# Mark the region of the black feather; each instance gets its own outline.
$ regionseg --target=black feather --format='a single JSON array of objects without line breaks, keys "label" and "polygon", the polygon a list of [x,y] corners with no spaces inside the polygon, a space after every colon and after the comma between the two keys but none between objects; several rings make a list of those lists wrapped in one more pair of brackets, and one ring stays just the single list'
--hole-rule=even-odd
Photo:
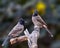
[{"label": "black feather", "polygon": [[38,15],[38,11],[36,9],[33,14],[33,16],[37,16]]},{"label": "black feather", "polygon": [[24,19],[20,18],[19,23],[22,25],[24,25],[25,22]]}]

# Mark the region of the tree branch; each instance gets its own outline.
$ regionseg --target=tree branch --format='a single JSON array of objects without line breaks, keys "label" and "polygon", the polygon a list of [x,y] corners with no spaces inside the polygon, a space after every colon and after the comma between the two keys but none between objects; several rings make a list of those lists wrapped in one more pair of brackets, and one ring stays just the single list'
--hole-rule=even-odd
[{"label": "tree branch", "polygon": [[27,38],[24,34],[24,36],[22,36],[10,39],[10,41],[11,45],[16,43],[17,42],[22,42],[27,40]]}]

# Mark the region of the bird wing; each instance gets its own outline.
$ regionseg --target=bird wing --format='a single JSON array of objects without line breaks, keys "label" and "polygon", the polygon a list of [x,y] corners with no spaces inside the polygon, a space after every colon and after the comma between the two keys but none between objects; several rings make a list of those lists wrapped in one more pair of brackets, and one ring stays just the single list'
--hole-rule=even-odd
[{"label": "bird wing", "polygon": [[8,35],[15,35],[13,36],[19,35],[22,31],[23,33],[24,27],[21,27],[18,23],[10,32]]},{"label": "bird wing", "polygon": [[43,19],[38,15],[36,19],[38,19],[36,20],[43,24],[46,25],[47,25]]}]

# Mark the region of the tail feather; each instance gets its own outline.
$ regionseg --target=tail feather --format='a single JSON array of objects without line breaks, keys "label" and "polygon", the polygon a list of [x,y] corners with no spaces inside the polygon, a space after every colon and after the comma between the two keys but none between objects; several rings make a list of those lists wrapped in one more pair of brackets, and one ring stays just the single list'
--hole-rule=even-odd
[{"label": "tail feather", "polygon": [[53,36],[51,32],[50,32],[48,28],[44,25],[42,26],[47,30],[45,31],[49,31],[48,32],[51,36],[52,38]]}]

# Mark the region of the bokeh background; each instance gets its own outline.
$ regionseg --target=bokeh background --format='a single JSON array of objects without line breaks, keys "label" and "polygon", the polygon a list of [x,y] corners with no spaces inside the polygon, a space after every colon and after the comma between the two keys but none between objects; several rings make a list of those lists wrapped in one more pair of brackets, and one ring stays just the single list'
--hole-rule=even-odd
[{"label": "bokeh background", "polygon": [[[54,36],[52,39],[45,29],[41,29],[40,36],[40,38],[38,40],[38,44],[39,48],[60,48],[60,0],[0,0],[0,48],[2,48],[1,45],[4,40],[7,36],[7,35],[10,31],[17,23],[20,17],[21,17],[25,20],[26,24],[25,22],[25,28],[29,28],[28,29],[30,33],[33,31],[33,27],[34,27],[32,22],[31,19],[34,9],[37,9],[40,15],[44,20],[47,24],[48,25],[48,29],[51,31]],[[10,44],[10,48],[28,48],[27,41],[24,42],[20,43],[18,45],[18,43],[14,45],[11,46]]]}]

